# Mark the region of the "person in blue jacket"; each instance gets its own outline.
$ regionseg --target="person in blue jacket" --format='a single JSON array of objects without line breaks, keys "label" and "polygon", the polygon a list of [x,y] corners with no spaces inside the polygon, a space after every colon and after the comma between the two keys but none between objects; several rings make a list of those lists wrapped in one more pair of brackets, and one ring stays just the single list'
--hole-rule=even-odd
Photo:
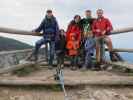
[{"label": "person in blue jacket", "polygon": [[49,57],[48,61],[50,66],[52,67],[54,58],[55,48],[55,42],[58,38],[59,28],[58,23],[52,12],[52,10],[47,10],[45,18],[43,20],[37,29],[36,29],[32,32],[42,32],[43,34],[43,38],[42,38],[36,42],[34,51],[33,52],[34,60],[37,61],[38,59],[38,52],[41,46],[45,44],[45,46],[48,42],[50,45],[50,51],[47,52],[48,55],[46,56]]}]

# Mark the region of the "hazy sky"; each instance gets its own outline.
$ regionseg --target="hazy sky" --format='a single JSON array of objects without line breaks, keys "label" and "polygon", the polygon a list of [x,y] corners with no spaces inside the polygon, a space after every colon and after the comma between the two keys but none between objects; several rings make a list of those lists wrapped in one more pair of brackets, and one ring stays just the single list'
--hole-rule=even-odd
[{"label": "hazy sky", "polygon": [[[84,12],[86,9],[90,9],[93,11],[93,15],[94,17],[96,16],[95,13],[97,8],[103,8],[105,12],[105,16],[109,18],[111,20],[114,27],[114,29],[119,28],[131,26],[133,26],[133,10],[132,12],[133,6],[133,1],[131,0],[0,0],[0,26],[5,27],[22,29],[26,30],[30,30],[29,31],[37,27],[40,23],[43,18],[44,18],[46,9],[53,9],[54,14],[59,22],[60,27],[66,29],[67,25],[71,19],[72,19],[75,14],[79,14],[83,17],[84,16]],[[128,34],[113,36],[113,42],[116,48],[117,47],[125,47],[133,48],[133,45],[130,47],[131,46],[127,44],[130,42],[132,42],[133,33]],[[18,36],[14,35],[0,34],[0,36],[4,36],[14,38],[27,43],[32,44],[38,39],[38,37],[26,36]]]}]

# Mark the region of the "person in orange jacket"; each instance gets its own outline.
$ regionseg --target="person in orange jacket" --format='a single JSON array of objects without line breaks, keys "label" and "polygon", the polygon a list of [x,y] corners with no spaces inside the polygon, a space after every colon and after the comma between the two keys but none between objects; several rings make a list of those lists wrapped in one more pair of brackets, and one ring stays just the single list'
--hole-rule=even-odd
[{"label": "person in orange jacket", "polygon": [[74,33],[70,33],[70,38],[68,42],[67,43],[66,47],[68,50],[68,54],[71,58],[71,68],[72,70],[76,70],[78,63],[78,50],[80,47],[79,41],[76,40],[76,35]]}]

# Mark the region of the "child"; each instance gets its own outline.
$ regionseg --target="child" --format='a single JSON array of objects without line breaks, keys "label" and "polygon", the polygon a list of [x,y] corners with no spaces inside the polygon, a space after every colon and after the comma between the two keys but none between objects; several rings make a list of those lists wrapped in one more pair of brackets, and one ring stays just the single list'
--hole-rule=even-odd
[{"label": "child", "polygon": [[57,41],[56,42],[55,48],[57,57],[57,67],[55,77],[54,75],[55,80],[59,80],[59,76],[58,76],[60,72],[60,71],[64,66],[64,59],[66,51],[66,37],[65,39],[66,35],[65,37],[65,32],[62,28],[59,32],[59,37]]},{"label": "child", "polygon": [[70,39],[67,43],[66,47],[68,50],[68,54],[71,58],[71,67],[72,65],[71,69],[73,70],[76,70],[78,61],[78,50],[80,46],[79,45],[79,41],[76,40],[76,35],[73,33],[70,34]]},{"label": "child", "polygon": [[59,38],[57,42],[56,43],[56,47],[57,61],[57,66],[63,67],[64,65],[64,60],[66,49],[66,45],[65,32],[62,28],[59,33]]}]

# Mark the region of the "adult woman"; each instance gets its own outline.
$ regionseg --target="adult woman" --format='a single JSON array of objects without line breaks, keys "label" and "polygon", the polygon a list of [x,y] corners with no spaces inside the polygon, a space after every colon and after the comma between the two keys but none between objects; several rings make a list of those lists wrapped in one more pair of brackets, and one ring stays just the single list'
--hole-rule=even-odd
[{"label": "adult woman", "polygon": [[71,37],[70,35],[73,34],[75,34],[76,38],[77,41],[81,41],[81,30],[80,23],[81,17],[79,15],[75,15],[73,20],[72,20],[68,26],[66,34],[66,40],[69,41]]},{"label": "adult woman", "polygon": [[78,58],[79,53],[78,52],[79,47],[80,49],[81,34],[81,28],[79,22],[80,24],[81,17],[78,15],[76,15],[73,20],[72,20],[68,26],[68,28],[66,34],[66,45],[67,43],[66,47],[68,50],[68,55],[70,56],[71,60],[71,64],[72,70],[75,70],[77,67],[78,61],[77,57]]}]

